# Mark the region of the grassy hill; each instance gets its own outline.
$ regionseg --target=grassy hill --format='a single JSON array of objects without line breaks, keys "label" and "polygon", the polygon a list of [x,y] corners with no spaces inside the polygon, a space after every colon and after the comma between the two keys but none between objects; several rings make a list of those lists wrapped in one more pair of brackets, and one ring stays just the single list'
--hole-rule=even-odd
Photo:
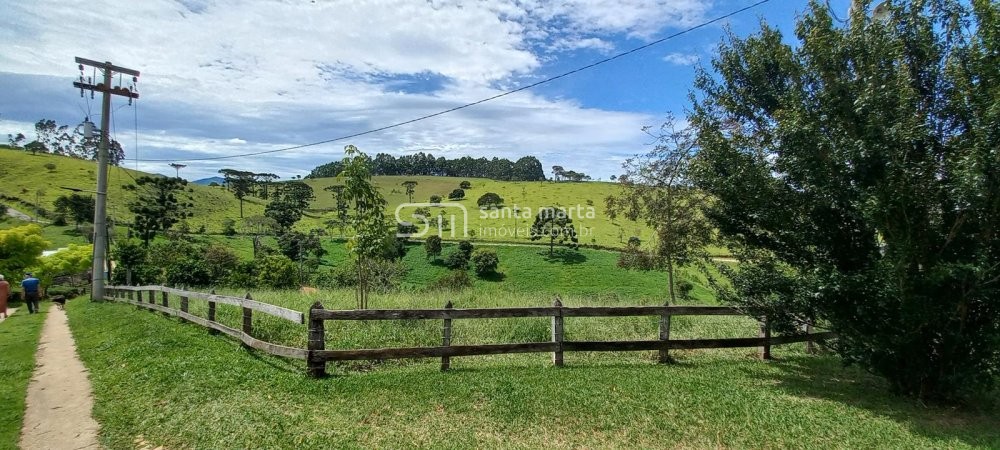
[{"label": "grassy hill", "polygon": [[[93,192],[96,185],[96,162],[56,155],[44,154],[33,155],[23,151],[0,147],[0,193],[8,198],[15,197],[22,201],[0,200],[12,207],[34,216],[36,205],[48,210],[53,210],[52,204],[59,196],[73,193],[61,187],[73,188]],[[231,194],[221,188],[188,184],[188,193],[193,199],[195,217],[189,220],[192,230],[204,225],[209,232],[221,230],[221,223],[226,218],[239,219],[239,203]],[[136,194],[123,189],[123,185],[134,183],[133,179],[149,174],[121,167],[110,167],[108,183],[108,215],[116,220],[128,222],[132,219],[127,207],[128,203],[135,199]],[[265,202],[257,199],[248,199],[243,206],[245,216],[258,215],[263,213]],[[46,164],[54,164],[55,168],[51,170],[46,168]]]},{"label": "grassy hill", "polygon": [[[445,205],[431,208],[433,216],[444,211],[447,220],[454,214],[456,225],[445,233],[445,238],[461,239],[465,225],[481,241],[528,243],[527,231],[540,207],[561,206],[568,209],[580,236],[580,244],[621,247],[631,235],[648,241],[652,238],[651,229],[640,223],[607,218],[603,199],[618,189],[611,183],[502,182],[488,179],[420,176],[384,176],[373,179],[389,203],[388,212],[393,214],[398,206],[410,202],[401,183],[408,180],[418,182],[412,202],[428,202],[431,195],[440,195],[444,198],[463,181],[469,181],[472,187],[466,191],[466,199],[450,202],[465,208]],[[96,182],[96,163],[62,156],[45,154],[32,155],[23,151],[0,147],[0,194],[21,200],[7,203],[33,216],[36,204],[50,211],[55,198],[71,193],[62,186],[93,192]],[[223,219],[239,219],[239,202],[224,188],[191,184],[187,190],[195,205],[193,218],[188,221],[193,231],[204,225],[209,233],[221,233]],[[145,173],[122,167],[112,167],[109,174],[108,197],[108,215],[119,221],[132,221],[126,205],[137,195],[121,188]],[[334,217],[331,211],[335,205],[332,194],[323,189],[342,182],[335,178],[305,180],[315,190],[316,199],[298,227],[305,230],[324,226],[325,221]],[[475,201],[486,192],[498,193],[505,201],[505,208],[489,211],[480,211]],[[248,197],[244,203],[244,217],[263,214],[266,201]],[[412,216],[415,206],[400,209],[400,218],[417,222]],[[519,208],[521,218],[515,217],[515,208]],[[46,168],[47,163],[56,165],[52,170]]]},{"label": "grassy hill", "polygon": [[[477,238],[484,241],[528,243],[527,232],[539,208],[558,205],[567,209],[579,235],[580,244],[596,245],[610,247],[622,247],[630,236],[638,236],[645,242],[652,238],[651,230],[643,224],[620,219],[612,221],[605,212],[604,199],[617,190],[616,184],[600,182],[573,183],[567,182],[512,182],[475,178],[416,176],[374,176],[374,181],[389,203],[388,212],[393,215],[399,205],[410,202],[402,183],[409,180],[417,182],[413,203],[426,203],[432,195],[441,195],[443,202],[461,205],[464,209],[446,205],[431,207],[433,217],[443,211],[447,221],[455,215],[454,239],[460,239],[465,225]],[[323,188],[342,183],[336,177],[305,180],[315,190],[317,197],[312,206],[320,212],[332,209],[336,205],[332,195]],[[504,207],[498,210],[480,211],[476,199],[488,192],[496,193],[504,199]],[[467,198],[450,202],[446,197],[463,181],[469,181],[472,188],[465,190]],[[411,216],[417,206],[400,209],[401,219],[422,223]],[[445,239],[451,238],[451,229],[445,232]],[[515,217],[515,207],[520,210],[520,218]]]}]

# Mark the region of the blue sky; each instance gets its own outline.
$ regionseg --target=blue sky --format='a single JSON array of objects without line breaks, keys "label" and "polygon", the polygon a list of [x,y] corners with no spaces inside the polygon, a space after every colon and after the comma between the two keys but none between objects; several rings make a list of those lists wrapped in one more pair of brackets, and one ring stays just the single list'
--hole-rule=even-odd
[{"label": "blue sky", "polygon": [[[171,175],[170,160],[189,164],[180,174],[190,179],[212,176],[222,167],[272,172],[285,177],[307,174],[311,168],[342,157],[343,146],[351,142],[368,153],[386,152],[398,155],[422,151],[441,156],[538,156],[546,168],[556,164],[605,179],[619,171],[621,160],[647,149],[643,125],[658,125],[669,112],[683,117],[697,64],[707,65],[727,26],[742,37],[756,30],[761,17],[791,35],[796,14],[805,9],[807,0],[776,0],[727,20],[567,78],[462,111],[375,134],[286,153],[212,161],[187,160],[268,150],[333,138],[436,112],[558,74],[646,43],[751,4],[756,0],[564,0],[560,1],[442,0],[312,1],[146,0],[124,8],[112,0],[92,0],[85,10],[69,2],[0,0],[4,15],[0,38],[0,132],[33,135],[32,122],[44,117],[75,126],[89,109],[96,123],[100,99],[81,98],[70,84],[78,74],[73,56],[109,61],[142,71],[138,88],[141,98],[135,107],[116,99],[113,128],[129,159],[128,166]],[[849,0],[830,0],[837,15],[846,15]],[[122,15],[104,16],[102,10],[123,10]]]}]

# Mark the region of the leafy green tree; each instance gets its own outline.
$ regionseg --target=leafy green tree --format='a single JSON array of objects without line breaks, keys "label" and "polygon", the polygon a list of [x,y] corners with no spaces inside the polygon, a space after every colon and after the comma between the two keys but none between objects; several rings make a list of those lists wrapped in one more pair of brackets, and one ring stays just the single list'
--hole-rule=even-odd
[{"label": "leafy green tree", "polygon": [[471,188],[471,182],[467,181],[468,180],[464,180],[460,183],[459,188],[465,190],[466,190]]},{"label": "leafy green tree", "polygon": [[465,254],[467,258],[470,257],[474,249],[473,245],[470,241],[464,240],[458,243],[458,249]]},{"label": "leafy green tree", "polygon": [[343,194],[346,202],[353,205],[353,214],[349,220],[355,235],[348,241],[348,249],[353,257],[358,275],[358,284],[356,292],[358,308],[366,310],[368,303],[368,295],[371,288],[375,266],[391,241],[390,225],[385,215],[386,201],[371,181],[371,159],[351,144],[344,148],[346,156],[343,162],[343,170],[339,176],[345,180]]},{"label": "leafy green tree", "polygon": [[40,257],[32,270],[33,274],[41,281],[43,287],[51,286],[55,277],[70,275],[76,275],[87,272],[91,268],[93,249],[93,245],[87,245],[69,244],[67,248],[47,256]]},{"label": "leafy green tree", "polygon": [[712,228],[702,211],[707,201],[705,192],[694,187],[690,175],[692,159],[697,150],[691,129],[677,129],[671,116],[658,130],[644,129],[654,139],[655,147],[648,153],[630,158],[623,164],[624,173],[618,178],[619,192],[606,198],[606,210],[610,218],[614,219],[620,214],[633,221],[640,220],[655,231],[657,238],[652,258],[645,258],[637,243],[633,247],[631,238],[619,261],[637,268],[662,267],[667,273],[670,304],[676,304],[677,269],[708,258],[705,249],[712,240]]},{"label": "leafy green tree", "polygon": [[334,219],[326,220],[326,225],[330,227],[335,227],[339,229],[342,238],[345,234],[345,227],[349,225],[349,215],[350,207],[343,193],[344,189],[344,185],[331,185],[323,189],[331,192],[335,201],[334,214]]},{"label": "leafy green tree", "polygon": [[455,189],[448,195],[448,199],[451,200],[459,200],[464,198],[465,194],[464,190],[459,188],[460,189]]},{"label": "leafy green tree", "polygon": [[82,223],[92,222],[95,211],[95,200],[91,195],[72,194],[60,196],[53,203],[57,214],[67,217],[72,219],[78,229]]},{"label": "leafy green tree", "polygon": [[549,257],[553,257],[554,245],[558,243],[574,250],[578,248],[578,240],[577,233],[571,219],[564,209],[553,207],[544,207],[539,209],[534,222],[529,231],[529,239],[533,241],[548,238],[549,240]]},{"label": "leafy green tree", "polygon": [[1000,85],[1000,3],[983,0],[964,2],[931,0],[892,3],[885,20],[869,20],[864,7],[855,10],[847,27],[837,26],[824,3],[814,0],[798,22],[794,44],[766,23],[758,33],[745,39],[729,36],[713,65],[719,74],[699,73],[692,119],[700,148],[695,164],[695,183],[713,197],[706,213],[741,261],[740,270],[730,271],[733,289],[726,295],[760,312],[795,311],[785,319],[824,320],[840,335],[835,347],[844,358],[885,376],[895,391],[927,400],[969,396],[994,384],[1000,363],[1000,168],[998,156],[1000,112],[996,87]]},{"label": "leafy green tree", "polygon": [[250,172],[231,169],[220,169],[219,173],[223,175],[225,185],[239,201],[240,205],[240,218],[244,218],[244,212],[243,207],[246,196],[253,193],[255,181],[254,174]]},{"label": "leafy green tree", "polygon": [[456,248],[448,252],[444,259],[445,266],[454,270],[464,270],[468,268],[469,259],[469,255],[460,249]]},{"label": "leafy green tree", "polygon": [[489,192],[482,195],[477,201],[478,206],[485,209],[496,208],[502,205],[505,200],[496,193]]},{"label": "leafy green tree", "polygon": [[184,188],[188,181],[178,178],[141,176],[132,184],[123,186],[124,189],[135,192],[138,197],[129,204],[129,209],[134,215],[134,221],[133,226],[145,245],[159,232],[167,231],[175,224],[184,218],[193,217],[189,210],[193,205],[190,197],[185,194]]},{"label": "leafy green tree", "polygon": [[34,265],[44,249],[51,244],[42,237],[42,228],[35,224],[29,224],[22,226],[0,230],[0,273],[7,274],[16,274]]},{"label": "leafy green tree", "polygon": [[474,251],[471,256],[471,260],[474,266],[475,272],[480,276],[484,276],[495,273],[499,263],[498,255],[494,249],[485,248],[481,248]]},{"label": "leafy green tree", "polygon": [[441,256],[442,246],[442,238],[438,235],[431,235],[425,240],[424,247],[428,258]]},{"label": "leafy green tree", "polygon": [[413,201],[413,196],[415,192],[415,186],[419,184],[415,181],[408,180],[403,182],[401,186],[404,186],[406,190],[405,192],[408,197],[410,203],[414,202]]},{"label": "leafy green tree", "polygon": [[432,204],[437,204],[441,203],[442,197],[439,195],[431,195],[429,201]]},{"label": "leafy green tree", "polygon": [[265,208],[264,216],[274,219],[282,229],[288,229],[301,219],[310,202],[315,198],[313,188],[302,181],[290,181],[277,184],[271,196],[272,200]]}]

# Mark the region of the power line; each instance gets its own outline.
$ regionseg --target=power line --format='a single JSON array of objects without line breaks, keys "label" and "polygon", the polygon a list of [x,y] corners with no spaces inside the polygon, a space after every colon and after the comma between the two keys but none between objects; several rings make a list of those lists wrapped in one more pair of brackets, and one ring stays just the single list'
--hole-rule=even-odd
[{"label": "power line", "polygon": [[720,16],[665,37],[563,73],[483,99],[412,119],[364,131],[310,143],[270,150],[223,156],[180,159],[145,159],[136,161],[149,162],[206,161],[228,159],[284,152],[325,144],[375,133],[425,120],[478,105],[539,86],[592,68],[640,51],[731,17],[770,2],[772,0],[760,0],[750,5]]}]

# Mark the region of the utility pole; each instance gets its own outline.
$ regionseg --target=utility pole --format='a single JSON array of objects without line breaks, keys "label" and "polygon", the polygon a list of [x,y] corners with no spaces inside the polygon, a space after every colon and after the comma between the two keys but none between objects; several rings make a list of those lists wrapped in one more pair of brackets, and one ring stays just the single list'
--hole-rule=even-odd
[{"label": "utility pole", "polygon": [[[103,96],[101,124],[101,136],[98,154],[98,167],[94,225],[94,247],[92,271],[92,287],[91,300],[100,302],[104,300],[105,264],[108,232],[106,218],[109,133],[111,109],[111,95],[117,95],[129,98],[129,104],[140,95],[133,89],[140,71],[112,65],[109,61],[102,63],[84,58],[76,57],[80,73],[79,81],[72,84],[79,89],[82,97],[85,90],[102,92]],[[84,66],[92,67],[103,72],[103,82],[95,84],[89,77],[85,80],[83,73]],[[121,74],[131,75],[133,84],[127,88],[121,86]],[[113,74],[119,73],[119,85],[112,88]]]}]

